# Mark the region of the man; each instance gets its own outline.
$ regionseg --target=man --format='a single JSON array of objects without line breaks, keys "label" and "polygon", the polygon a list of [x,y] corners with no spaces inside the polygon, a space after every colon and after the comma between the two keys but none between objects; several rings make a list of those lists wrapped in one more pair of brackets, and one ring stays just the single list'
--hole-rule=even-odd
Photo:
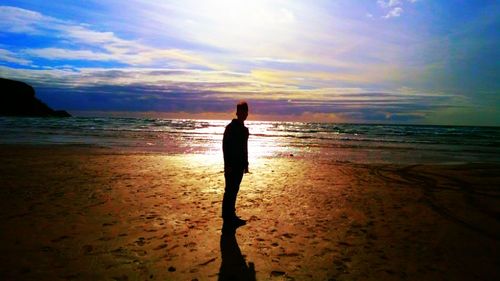
[{"label": "man", "polygon": [[244,173],[248,173],[248,143],[249,133],[248,128],[243,125],[248,115],[248,104],[243,101],[237,104],[237,119],[233,119],[226,127],[223,139],[224,169],[225,183],[225,190],[223,198],[222,215],[225,225],[240,226],[246,224],[246,221],[241,219],[236,216],[235,209],[236,200],[242,178]]}]

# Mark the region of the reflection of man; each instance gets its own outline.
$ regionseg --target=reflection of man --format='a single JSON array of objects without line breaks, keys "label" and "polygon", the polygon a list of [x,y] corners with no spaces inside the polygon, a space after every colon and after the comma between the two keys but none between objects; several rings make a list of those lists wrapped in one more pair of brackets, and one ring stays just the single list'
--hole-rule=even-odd
[{"label": "reflection of man", "polygon": [[248,173],[248,141],[249,133],[248,128],[243,125],[248,115],[248,104],[245,102],[241,102],[237,104],[237,119],[233,119],[226,127],[223,139],[224,169],[225,181],[225,189],[222,208],[222,216],[225,224],[229,224],[235,226],[240,226],[246,224],[246,222],[236,216],[235,209],[236,200],[242,178],[244,173]]}]

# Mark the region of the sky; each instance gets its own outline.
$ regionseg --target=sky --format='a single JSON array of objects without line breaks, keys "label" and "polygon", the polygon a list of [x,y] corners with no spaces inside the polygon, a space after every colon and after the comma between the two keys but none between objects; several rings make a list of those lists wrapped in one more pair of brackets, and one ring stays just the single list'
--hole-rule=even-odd
[{"label": "sky", "polygon": [[500,1],[380,0],[317,0],[313,1],[285,0],[218,0],[148,1],[144,0],[20,1],[3,0],[0,5],[0,77],[24,81],[35,87],[38,97],[54,109],[65,109],[74,115],[91,116],[96,115],[226,119],[234,114],[235,104],[242,99],[249,102],[251,120],[318,121],[322,122],[460,125],[500,125]]}]

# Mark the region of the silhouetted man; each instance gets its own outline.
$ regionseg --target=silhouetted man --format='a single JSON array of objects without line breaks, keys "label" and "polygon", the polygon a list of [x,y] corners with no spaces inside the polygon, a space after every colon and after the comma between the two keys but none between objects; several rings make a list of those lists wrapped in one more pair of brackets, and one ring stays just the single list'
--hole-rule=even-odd
[{"label": "silhouetted man", "polygon": [[245,102],[241,102],[237,104],[237,119],[233,119],[230,124],[227,125],[224,133],[223,142],[224,165],[225,187],[222,210],[222,215],[225,225],[240,226],[246,224],[246,222],[236,216],[235,209],[236,200],[242,178],[244,173],[248,173],[248,143],[249,133],[248,128],[243,125],[248,115],[248,104]]}]

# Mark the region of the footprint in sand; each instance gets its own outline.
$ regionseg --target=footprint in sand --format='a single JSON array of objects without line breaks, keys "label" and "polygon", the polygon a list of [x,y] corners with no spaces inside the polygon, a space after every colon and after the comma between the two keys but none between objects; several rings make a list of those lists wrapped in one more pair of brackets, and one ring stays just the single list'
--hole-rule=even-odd
[{"label": "footprint in sand", "polygon": [[154,250],[160,250],[165,248],[169,245],[165,244],[162,244],[154,248],[152,249]]},{"label": "footprint in sand", "polygon": [[109,241],[115,239],[113,237],[109,236],[105,236],[98,239],[101,241]]},{"label": "footprint in sand", "polygon": [[195,242],[192,242],[188,243],[184,245],[182,245],[186,248],[191,248],[189,249],[195,248],[197,244]]},{"label": "footprint in sand", "polygon": [[349,257],[346,257],[342,258],[342,261],[346,263],[350,262],[351,260],[351,258]]},{"label": "footprint in sand", "polygon": [[250,222],[260,220],[257,216],[254,215],[252,216],[247,220]]},{"label": "footprint in sand", "polygon": [[118,281],[127,281],[129,280],[127,275],[120,275],[122,276],[117,276],[113,277],[113,280]]},{"label": "footprint in sand", "polygon": [[147,251],[141,250],[131,250],[134,252],[138,255],[141,256],[145,256],[147,255]]},{"label": "footprint in sand", "polygon": [[112,223],[103,223],[102,226],[111,226],[115,224],[115,222],[110,222]]},{"label": "footprint in sand", "polygon": [[70,238],[70,237],[66,235],[62,235],[64,236],[61,236],[55,239],[54,239],[50,241],[56,243],[66,239]]},{"label": "footprint in sand", "polygon": [[281,271],[273,271],[270,273],[271,277],[276,277],[285,275],[285,272]]},{"label": "footprint in sand", "polygon": [[135,242],[138,246],[142,246],[146,244],[145,238],[143,237],[139,237],[138,240],[135,241]]},{"label": "footprint in sand", "polygon": [[91,245],[84,245],[82,248],[83,253],[85,254],[89,254],[93,251],[94,247]]},{"label": "footprint in sand", "polygon": [[282,234],[283,237],[291,239],[292,238],[296,236],[296,234],[290,233],[286,233]]},{"label": "footprint in sand", "polygon": [[127,255],[127,250],[125,249],[126,248],[121,247],[117,248],[111,251],[112,254],[116,257],[126,257]]},{"label": "footprint in sand", "polygon": [[352,245],[350,244],[349,243],[344,241],[340,241],[339,243],[338,241],[339,246],[343,246],[348,247]]},{"label": "footprint in sand", "polygon": [[280,247],[280,251],[281,249],[282,253],[278,254],[278,256],[283,257],[294,257],[303,256],[302,254],[295,252],[288,252],[282,247]]}]

